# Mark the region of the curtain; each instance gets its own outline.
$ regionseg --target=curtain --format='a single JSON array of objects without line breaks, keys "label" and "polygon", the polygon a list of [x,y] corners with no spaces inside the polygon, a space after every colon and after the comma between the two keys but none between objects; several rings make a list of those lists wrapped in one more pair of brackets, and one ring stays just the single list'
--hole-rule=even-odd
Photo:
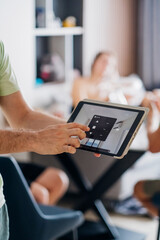
[{"label": "curtain", "polygon": [[158,87],[160,88],[160,0],[138,0],[138,72],[142,79],[147,90],[148,89],[152,89]]}]

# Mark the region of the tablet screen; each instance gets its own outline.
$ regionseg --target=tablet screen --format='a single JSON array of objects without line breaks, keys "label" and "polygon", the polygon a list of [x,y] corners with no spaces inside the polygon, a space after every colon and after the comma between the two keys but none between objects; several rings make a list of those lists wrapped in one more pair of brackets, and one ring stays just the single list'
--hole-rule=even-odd
[{"label": "tablet screen", "polygon": [[144,114],[144,110],[126,108],[126,107],[110,105],[105,104],[105,105],[101,104],[93,103],[83,101],[80,102],[68,122],[75,122],[83,124],[89,126],[90,130],[89,132],[86,132],[86,138],[81,141],[81,148],[92,151],[106,154],[108,155],[119,156],[123,153],[125,148],[130,140],[136,129],[140,121]]}]

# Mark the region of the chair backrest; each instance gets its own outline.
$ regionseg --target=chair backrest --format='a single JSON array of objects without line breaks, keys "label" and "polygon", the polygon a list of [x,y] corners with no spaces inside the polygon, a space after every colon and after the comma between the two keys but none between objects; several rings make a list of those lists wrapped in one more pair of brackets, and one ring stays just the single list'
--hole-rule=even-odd
[{"label": "chair backrest", "polygon": [[[25,179],[17,163],[13,157],[0,157],[0,172],[2,175],[4,183],[4,191],[6,202],[8,207],[8,211],[10,220],[10,239],[24,239],[24,233],[26,234],[30,232],[34,233],[36,230],[38,231],[41,225],[40,220],[41,222],[41,217],[42,213],[39,208],[38,204],[35,201],[30,192],[29,188]],[[29,240],[29,236],[25,238]]]},{"label": "chair backrest", "polygon": [[10,221],[10,240],[48,240],[54,237],[55,238],[62,236],[65,234],[81,225],[84,219],[82,213],[83,212],[60,208],[53,206],[41,206],[36,203],[31,193],[27,183],[17,163],[13,157],[4,157],[0,156],[0,172],[2,175],[4,182],[4,192],[8,208],[9,215]]},{"label": "chair backrest", "polygon": [[160,211],[160,191],[156,193],[155,193],[151,199],[152,204],[154,204]]}]

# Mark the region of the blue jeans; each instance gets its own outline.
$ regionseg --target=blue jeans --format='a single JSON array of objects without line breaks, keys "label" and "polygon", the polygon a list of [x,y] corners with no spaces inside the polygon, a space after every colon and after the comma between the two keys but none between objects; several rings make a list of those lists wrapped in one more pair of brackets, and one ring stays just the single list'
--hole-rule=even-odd
[{"label": "blue jeans", "polygon": [[1,209],[0,207],[0,240],[8,240],[9,238],[9,223],[8,212],[6,204],[5,203],[2,207]]}]

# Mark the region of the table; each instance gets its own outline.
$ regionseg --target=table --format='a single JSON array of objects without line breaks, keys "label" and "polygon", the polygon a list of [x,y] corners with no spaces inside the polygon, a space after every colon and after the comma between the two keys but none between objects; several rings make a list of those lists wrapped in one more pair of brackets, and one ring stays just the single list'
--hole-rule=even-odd
[{"label": "table", "polygon": [[80,210],[84,212],[91,208],[94,210],[101,220],[103,224],[106,228],[109,239],[119,239],[119,234],[116,228],[112,223],[108,213],[101,200],[100,199],[103,193],[109,190],[116,181],[121,177],[123,173],[131,167],[144,153],[144,151],[138,150],[139,151],[134,150],[130,150],[124,158],[115,160],[113,163],[97,181],[94,185],[90,183],[85,175],[81,172],[76,163],[72,155],[64,153],[56,156],[56,157],[61,163],[69,173],[77,186],[83,193],[83,196],[78,203],[74,208]]}]

